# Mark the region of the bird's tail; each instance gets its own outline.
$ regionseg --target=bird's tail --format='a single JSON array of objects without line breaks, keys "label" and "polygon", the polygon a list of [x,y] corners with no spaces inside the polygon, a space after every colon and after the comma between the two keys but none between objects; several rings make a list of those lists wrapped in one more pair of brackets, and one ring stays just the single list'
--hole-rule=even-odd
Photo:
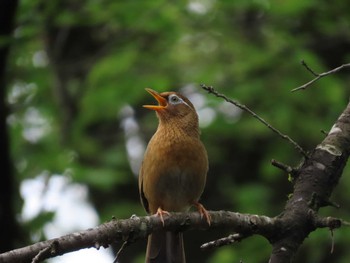
[{"label": "bird's tail", "polygon": [[149,234],[147,246],[146,258],[145,263],[186,263],[183,241],[183,235],[180,231],[180,233],[161,231],[159,232],[155,232],[150,235]]}]

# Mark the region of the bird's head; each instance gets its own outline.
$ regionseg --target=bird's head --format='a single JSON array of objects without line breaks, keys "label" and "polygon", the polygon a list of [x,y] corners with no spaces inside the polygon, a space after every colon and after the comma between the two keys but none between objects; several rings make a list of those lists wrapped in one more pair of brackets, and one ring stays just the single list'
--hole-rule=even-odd
[{"label": "bird's head", "polygon": [[189,129],[194,128],[198,131],[198,116],[194,107],[192,103],[186,97],[181,94],[174,92],[167,92],[159,93],[146,87],[146,91],[150,93],[158,102],[158,105],[145,105],[142,107],[156,111],[157,115],[160,120],[160,124],[169,124],[176,125],[183,128]]}]

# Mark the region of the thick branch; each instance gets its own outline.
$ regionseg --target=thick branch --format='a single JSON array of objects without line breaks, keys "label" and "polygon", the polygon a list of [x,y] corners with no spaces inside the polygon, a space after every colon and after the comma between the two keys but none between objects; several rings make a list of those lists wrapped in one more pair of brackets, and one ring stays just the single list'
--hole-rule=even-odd
[{"label": "thick branch", "polygon": [[276,236],[269,237],[273,247],[273,251],[270,259],[270,263],[291,262],[297,250],[309,233],[328,222],[331,229],[333,224],[336,225],[335,222],[340,223],[339,221],[329,220],[320,220],[316,214],[320,207],[332,204],[329,199],[334,188],[337,184],[342,173],[350,152],[350,102],[344,111],[336,122],[327,136],[322,143],[318,145],[312,153],[309,159],[304,162],[295,181],[293,195],[287,203],[284,212],[280,217],[284,230]]},{"label": "thick branch", "polygon": [[[165,217],[165,223],[164,227],[159,217],[155,216],[151,216],[141,217],[133,216],[129,219],[115,220],[108,222],[94,228],[70,234],[57,238],[37,243],[32,245],[7,252],[0,255],[0,263],[19,263],[40,262],[45,259],[65,254],[71,252],[86,248],[94,248],[107,247],[113,243],[131,243],[147,237],[150,233],[163,229],[171,231],[184,231],[198,229],[202,230],[211,229],[225,228],[237,233],[226,238],[210,242],[205,247],[218,246],[232,244],[232,241],[239,241],[254,234],[258,234],[269,239],[271,238],[272,233],[281,233],[283,230],[283,225],[279,217],[272,218],[265,216],[254,215],[223,211],[209,211],[212,220],[210,227],[198,212],[187,213],[171,213],[171,217]],[[328,227],[333,229],[341,226],[342,222],[340,219],[330,218],[317,218],[314,224],[318,227]]]},{"label": "thick branch", "polygon": [[[145,239],[151,232],[163,229],[163,225],[159,218],[155,216],[140,217],[134,216],[129,219],[121,220],[113,220],[94,228],[38,243],[1,254],[0,255],[0,263],[6,263],[31,262],[36,257],[37,262],[52,257],[85,248],[93,248],[108,247],[111,243],[128,241],[133,242],[140,239]],[[236,213],[230,212],[220,211],[218,212],[210,212],[211,218],[212,219],[210,228],[226,228],[236,232],[243,233],[246,235],[259,234],[263,235],[272,231],[276,226],[276,219],[263,216]],[[203,220],[198,212],[191,213],[172,213],[170,217],[165,217],[165,222],[164,229],[174,231],[182,231],[196,229],[208,229],[209,227],[204,219]]]}]

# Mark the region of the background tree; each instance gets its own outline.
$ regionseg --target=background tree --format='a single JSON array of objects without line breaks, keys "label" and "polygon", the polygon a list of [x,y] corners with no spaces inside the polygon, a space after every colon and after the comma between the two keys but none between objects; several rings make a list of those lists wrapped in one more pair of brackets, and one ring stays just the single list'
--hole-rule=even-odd
[{"label": "background tree", "polygon": [[[326,2],[276,1],[194,1],[175,3],[161,0],[144,2],[128,1],[25,1],[20,2],[9,63],[7,100],[11,111],[8,117],[12,155],[18,181],[37,176],[46,170],[49,175],[57,173],[89,186],[90,200],[95,206],[102,222],[114,216],[125,219],[132,214],[144,214],[138,199],[136,174],[141,151],[137,151],[151,137],[156,125],[156,118],[140,107],[150,99],[143,89],[148,86],[160,91],[179,89],[189,95],[196,104],[202,120],[202,138],[209,152],[210,166],[208,185],[202,198],[203,203],[212,210],[228,210],[274,216],[281,211],[292,187],[281,172],[268,164],[273,157],[291,165],[297,165],[301,157],[291,146],[283,142],[258,122],[238,109],[234,110],[218,100],[203,95],[198,83],[212,84],[226,94],[246,104],[296,140],[306,149],[312,149],[324,136],[319,130],[328,130],[348,101],[348,74],[344,72],[320,81],[314,90],[291,95],[290,90],[309,80],[311,76],[298,63],[302,58],[316,70],[321,72],[349,61],[349,15],[346,1],[338,0],[330,5]],[[249,262],[265,262],[270,252],[269,243],[256,236],[248,242],[204,253],[196,249],[205,240],[210,240],[225,234],[216,232],[191,232],[185,234],[188,258],[195,258],[202,262],[232,262],[241,260]],[[335,252],[330,255],[330,235],[325,231],[317,231],[305,242],[299,254],[300,260],[312,262],[346,262],[349,252],[346,247],[349,237],[348,229],[335,232]],[[347,189],[350,180],[344,175],[333,197],[342,207],[347,207],[350,199]],[[144,253],[144,244],[130,250],[126,249],[121,258],[125,262],[130,262]],[[349,219],[349,211],[343,208],[337,210],[326,208],[320,213]],[[25,228],[33,232],[41,228],[44,220],[35,220]],[[38,128],[37,133],[27,134],[31,128]],[[19,213],[20,205],[14,208]]]},{"label": "background tree", "polygon": [[7,251],[15,247],[16,235],[19,235],[18,229],[15,218],[14,209],[14,196],[18,193],[15,190],[15,181],[10,153],[10,145],[8,131],[6,124],[6,120],[8,112],[8,108],[6,104],[5,96],[6,92],[5,88],[7,80],[6,76],[7,70],[6,63],[8,58],[9,48],[11,41],[11,37],[16,8],[17,8],[17,1],[2,1],[0,4],[0,16],[2,20],[0,27],[0,37],[2,41],[0,48],[0,136],[1,154],[2,158],[0,168],[2,172],[2,182],[0,186],[0,232],[2,233],[3,239],[0,243],[0,251],[2,252]]}]

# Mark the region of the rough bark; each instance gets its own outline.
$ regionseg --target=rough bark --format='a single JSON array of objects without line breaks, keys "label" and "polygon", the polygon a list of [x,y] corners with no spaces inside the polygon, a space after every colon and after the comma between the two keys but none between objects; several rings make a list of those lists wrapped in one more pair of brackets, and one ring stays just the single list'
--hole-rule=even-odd
[{"label": "rough bark", "polygon": [[325,139],[314,149],[309,158],[305,160],[302,166],[297,170],[295,175],[293,195],[286,204],[284,212],[279,217],[283,225],[283,232],[279,233],[275,236],[271,236],[270,240],[273,246],[270,262],[274,263],[283,262],[291,262],[300,245],[307,236],[318,227],[319,219],[317,213],[320,207],[331,205],[330,197],[341,176],[349,156],[350,150],[350,102],[344,111],[338,119]]},{"label": "rough bark", "polygon": [[200,214],[196,212],[190,213],[172,213],[170,217],[164,217],[165,224],[164,227],[159,217],[155,216],[151,216],[141,217],[133,216],[129,219],[119,220],[113,220],[92,229],[70,234],[62,237],[38,243],[1,254],[0,255],[0,263],[31,262],[36,257],[35,262],[39,262],[47,258],[53,257],[84,248],[94,248],[107,247],[115,242],[122,242],[127,241],[131,243],[141,239],[145,239],[150,233],[162,229],[173,231],[184,231],[196,229],[206,230],[204,229],[226,228],[236,232],[244,233],[244,235],[249,236],[253,234],[262,234],[270,232],[275,224],[276,219],[262,216],[236,213],[232,212],[221,211],[217,212],[210,212],[212,220],[210,228],[205,219],[201,218]]}]

